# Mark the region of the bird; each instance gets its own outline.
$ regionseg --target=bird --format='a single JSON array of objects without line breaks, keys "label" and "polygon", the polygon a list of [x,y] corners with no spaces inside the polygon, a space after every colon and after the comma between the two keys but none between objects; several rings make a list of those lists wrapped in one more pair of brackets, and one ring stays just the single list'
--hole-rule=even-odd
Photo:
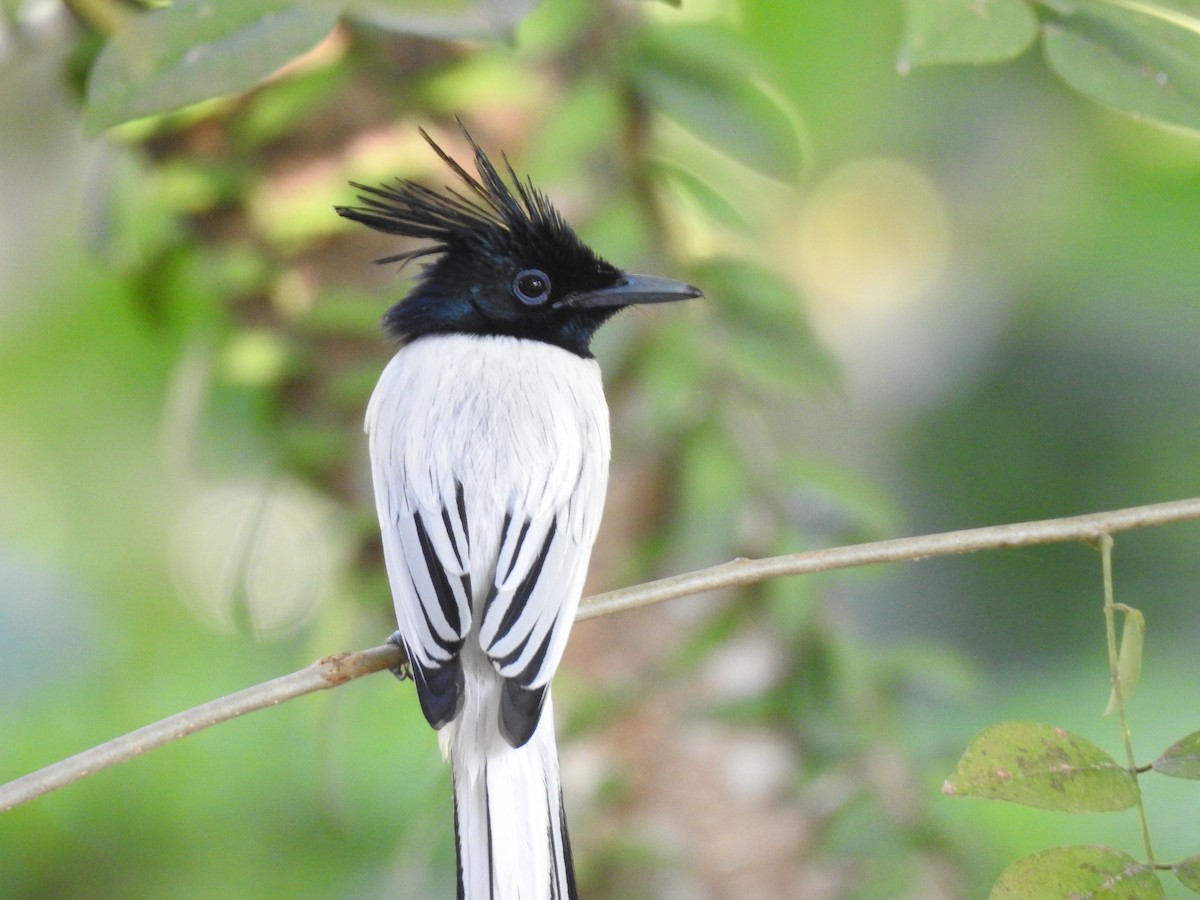
[{"label": "bird", "polygon": [[563,805],[550,687],[574,620],[603,510],[610,458],[609,413],[591,340],[601,326],[626,307],[701,298],[700,289],[672,278],[625,273],[589,248],[532,180],[519,178],[505,154],[498,168],[459,120],[476,171],[472,175],[421,128],[421,136],[458,182],[439,191],[405,178],[374,187],[351,181],[360,205],[334,207],[339,215],[378,231],[418,242],[376,263],[425,262],[411,290],[383,315],[383,330],[399,345],[368,400],[365,422],[376,509],[398,628],[392,639],[405,653],[420,707],[451,766],[459,900],[565,900],[578,897]]}]

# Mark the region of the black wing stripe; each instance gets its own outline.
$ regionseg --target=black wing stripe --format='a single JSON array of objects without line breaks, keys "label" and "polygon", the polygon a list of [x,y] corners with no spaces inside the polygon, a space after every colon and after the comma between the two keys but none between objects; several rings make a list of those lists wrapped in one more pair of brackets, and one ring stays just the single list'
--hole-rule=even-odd
[{"label": "black wing stripe", "polygon": [[516,647],[508,654],[502,657],[497,658],[493,658],[493,664],[498,669],[503,669],[511,665],[520,657],[532,636],[532,631],[525,635]]},{"label": "black wing stripe", "polygon": [[[536,586],[557,530],[557,518],[551,522],[542,546],[529,571],[515,591],[505,611],[497,630],[496,635],[489,648],[493,647],[505,637],[524,612],[529,599]],[[529,526],[528,520],[522,530],[519,540],[523,540]],[[533,622],[528,631],[533,632]],[[515,657],[506,657],[506,659],[515,659]]]},{"label": "black wing stripe", "polygon": [[459,521],[461,525],[465,541],[469,543],[470,538],[463,486],[461,482],[456,481],[456,504]]},{"label": "black wing stripe", "polygon": [[[527,519],[523,524],[519,532],[514,546],[511,553],[509,565],[504,577],[504,580],[511,576],[514,569],[530,527],[531,521]],[[502,533],[506,534],[511,521],[511,516],[506,514],[505,525]]]},{"label": "black wing stripe", "polygon": [[[437,556],[419,512],[414,512],[414,522],[426,568],[441,610],[447,622],[455,635],[462,635],[462,624],[459,609],[459,604],[442,565]],[[442,642],[435,633],[435,638]],[[461,646],[461,639],[457,646]]]},{"label": "black wing stripe", "polygon": [[457,562],[460,568],[465,568],[463,554],[458,545],[449,510],[443,507],[441,515],[449,541]]},{"label": "black wing stripe", "polygon": [[[500,537],[499,552],[502,557],[507,539],[508,531],[510,527],[512,519],[510,512],[506,512],[500,531]],[[509,572],[516,560],[515,551],[510,558],[509,567]],[[496,580],[499,581],[499,571],[497,568]],[[497,566],[499,566],[500,559],[498,557]]]},{"label": "black wing stripe", "polygon": [[[429,613],[424,603],[418,602],[424,621],[429,633],[439,648],[446,652],[448,658],[452,657],[460,651],[464,642],[463,638],[446,639],[439,634],[430,618]],[[418,589],[410,574],[410,581],[413,585],[414,595]]]},{"label": "black wing stripe", "polygon": [[551,625],[538,649],[527,665],[517,677],[516,681],[527,688],[539,673],[542,667],[550,645],[555,633],[557,618]]},{"label": "black wing stripe", "polygon": [[[519,673],[506,677],[527,690],[542,666],[555,630],[556,618],[547,631],[536,651],[526,666]],[[513,665],[523,654],[533,635],[531,630],[512,652],[502,657],[493,659],[493,663],[497,669],[502,670]]]}]

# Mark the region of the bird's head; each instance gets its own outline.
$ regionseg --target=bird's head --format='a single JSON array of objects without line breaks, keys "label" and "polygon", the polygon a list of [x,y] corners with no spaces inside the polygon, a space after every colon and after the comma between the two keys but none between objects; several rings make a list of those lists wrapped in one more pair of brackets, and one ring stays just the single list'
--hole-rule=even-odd
[{"label": "bird's head", "polygon": [[503,156],[508,183],[464,128],[464,134],[473,148],[477,178],[457,163],[422,130],[422,136],[465,186],[466,193],[449,188],[439,193],[414,182],[400,179],[394,185],[373,187],[356,184],[363,207],[336,207],[338,214],[386,233],[424,240],[429,244],[378,260],[403,263],[420,257],[436,257],[423,271],[416,287],[384,316],[387,333],[407,341],[432,334],[506,335],[551,343],[587,358],[589,343],[597,328],[616,312],[629,305],[664,302],[699,297],[702,292],[688,284],[664,278],[627,274],[599,257],[578,237],[541,191],[517,177]]}]

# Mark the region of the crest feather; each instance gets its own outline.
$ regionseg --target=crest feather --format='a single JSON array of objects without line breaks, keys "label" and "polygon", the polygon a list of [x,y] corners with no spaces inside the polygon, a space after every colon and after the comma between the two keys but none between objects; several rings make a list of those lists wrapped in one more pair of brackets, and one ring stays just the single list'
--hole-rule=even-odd
[{"label": "crest feather", "polygon": [[423,128],[419,130],[423,138],[468,190],[465,194],[448,185],[442,193],[410,180],[398,179],[393,185],[369,186],[351,181],[363,206],[335,206],[339,215],[381,232],[430,241],[430,244],[378,259],[377,263],[407,262],[420,257],[441,254],[454,249],[495,244],[499,242],[536,243],[547,234],[573,233],[542,191],[517,176],[505,154],[500,155],[512,189],[460,120],[459,126],[473,150],[477,176],[471,174],[440,147]]}]

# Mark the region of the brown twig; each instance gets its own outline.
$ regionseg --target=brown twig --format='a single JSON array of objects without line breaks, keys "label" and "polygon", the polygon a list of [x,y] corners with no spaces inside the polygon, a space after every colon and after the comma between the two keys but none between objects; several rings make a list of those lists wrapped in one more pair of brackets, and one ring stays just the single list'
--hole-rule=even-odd
[{"label": "brown twig", "polygon": [[107,768],[206,728],[237,717],[245,713],[276,705],[309,693],[338,686],[350,680],[401,664],[404,660],[401,651],[395,646],[388,644],[357,652],[345,652],[322,658],[300,670],[222,697],[173,715],[0,786],[0,812],[6,810]]}]

